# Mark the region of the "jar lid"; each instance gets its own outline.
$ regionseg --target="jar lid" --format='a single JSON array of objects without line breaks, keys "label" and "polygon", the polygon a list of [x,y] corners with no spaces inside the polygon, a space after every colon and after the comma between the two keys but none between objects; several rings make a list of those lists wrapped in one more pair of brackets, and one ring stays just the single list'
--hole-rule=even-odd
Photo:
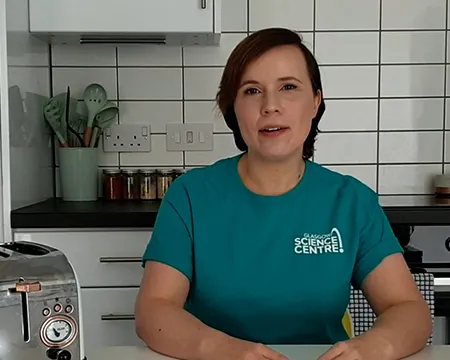
[{"label": "jar lid", "polygon": [[447,173],[443,174],[436,175],[434,180],[435,184],[436,187],[445,188],[450,188],[450,174],[445,174]]},{"label": "jar lid", "polygon": [[120,174],[121,172],[121,170],[119,169],[104,169],[103,172],[105,174]]},{"label": "jar lid", "polygon": [[141,173],[145,175],[149,175],[153,174],[157,172],[156,170],[148,169],[146,170],[140,170]]},{"label": "jar lid", "polygon": [[173,170],[164,169],[159,170],[160,173],[166,175],[170,174],[172,171]]},{"label": "jar lid", "polygon": [[184,169],[173,169],[173,173],[180,174],[184,173],[187,171]]},{"label": "jar lid", "polygon": [[124,173],[129,174],[134,174],[138,173],[138,170],[136,169],[126,169],[122,170]]}]

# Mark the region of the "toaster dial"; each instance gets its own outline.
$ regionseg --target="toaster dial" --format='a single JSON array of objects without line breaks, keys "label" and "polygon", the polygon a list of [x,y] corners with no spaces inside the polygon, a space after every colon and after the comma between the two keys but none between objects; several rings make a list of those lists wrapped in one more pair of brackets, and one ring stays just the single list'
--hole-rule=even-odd
[{"label": "toaster dial", "polygon": [[62,348],[67,346],[71,344],[76,337],[78,331],[76,322],[74,321],[72,317],[65,315],[57,315],[49,318],[44,322],[41,328],[41,339],[43,343],[49,347],[57,347]]}]

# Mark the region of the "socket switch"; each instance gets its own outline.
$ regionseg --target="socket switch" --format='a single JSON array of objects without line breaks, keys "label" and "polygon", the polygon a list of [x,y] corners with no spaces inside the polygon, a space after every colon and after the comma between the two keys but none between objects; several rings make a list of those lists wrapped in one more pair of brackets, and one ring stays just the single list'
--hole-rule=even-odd
[{"label": "socket switch", "polygon": [[150,131],[150,126],[142,124],[121,124],[119,125],[113,125],[109,128],[105,129],[103,133],[103,150],[106,152],[151,152]]},{"label": "socket switch", "polygon": [[212,151],[214,146],[213,141],[213,123],[188,123],[184,124],[178,123],[171,123],[166,125],[166,151]]}]

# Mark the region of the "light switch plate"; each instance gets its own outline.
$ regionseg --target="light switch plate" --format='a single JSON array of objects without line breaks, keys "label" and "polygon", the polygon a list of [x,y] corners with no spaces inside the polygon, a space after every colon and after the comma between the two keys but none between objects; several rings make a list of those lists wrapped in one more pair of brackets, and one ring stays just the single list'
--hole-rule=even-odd
[{"label": "light switch plate", "polygon": [[214,147],[213,138],[213,123],[188,123],[184,124],[178,123],[171,123],[166,125],[166,151],[212,151]]},{"label": "light switch plate", "polygon": [[106,152],[151,152],[150,125],[140,124],[121,124],[119,125],[113,125],[109,128],[105,129],[103,133],[103,150]]}]

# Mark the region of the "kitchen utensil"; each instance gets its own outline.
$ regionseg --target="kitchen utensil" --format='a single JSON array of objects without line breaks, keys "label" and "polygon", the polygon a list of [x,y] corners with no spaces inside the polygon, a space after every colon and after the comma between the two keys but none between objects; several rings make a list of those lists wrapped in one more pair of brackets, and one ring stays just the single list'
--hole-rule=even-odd
[{"label": "kitchen utensil", "polygon": [[62,111],[61,106],[58,100],[53,98],[48,101],[44,107],[44,116],[56,135],[62,147],[69,147],[66,140],[62,134],[66,135],[66,123],[61,119]]},{"label": "kitchen utensil", "polygon": [[0,244],[0,317],[1,321],[0,334],[1,340],[0,359],[22,359],[29,358],[35,360],[62,359],[85,360],[81,297],[80,288],[75,271],[67,258],[61,251],[48,246],[25,241]]},{"label": "kitchen utensil", "polygon": [[[71,99],[71,109],[69,117],[69,123],[72,128],[78,134],[82,137],[85,128],[87,123],[87,110],[84,101],[79,101],[76,99]],[[78,146],[84,146],[84,139],[83,143]]]},{"label": "kitchen utensil", "polygon": [[67,128],[69,131],[67,134],[68,142],[70,138],[71,139],[69,143],[71,147],[75,146],[75,144],[73,140],[73,137],[69,137],[69,132],[78,140],[79,144],[80,147],[84,147],[84,142],[79,133],[74,130],[70,123],[71,116],[70,115],[70,110],[74,107],[71,105],[70,88],[68,85],[67,90],[66,97],[65,116],[65,120]]},{"label": "kitchen utensil", "polygon": [[114,103],[111,102],[106,104],[104,108],[96,115],[95,120],[95,127],[94,127],[90,143],[90,147],[97,147],[97,136],[102,134],[103,130],[109,127],[117,116],[119,109]]},{"label": "kitchen utensil", "polygon": [[89,146],[92,135],[93,124],[95,117],[100,110],[106,105],[107,101],[107,94],[105,89],[99,84],[94,83],[88,86],[85,90],[83,96],[85,102],[88,110],[88,119],[86,127],[84,133],[84,138],[83,136],[85,146]]},{"label": "kitchen utensil", "polygon": [[75,201],[79,202],[86,201],[94,201],[98,199],[98,149],[89,147],[71,147],[69,148],[60,148],[58,152],[59,158],[59,175],[61,194],[61,198],[65,201]]}]

